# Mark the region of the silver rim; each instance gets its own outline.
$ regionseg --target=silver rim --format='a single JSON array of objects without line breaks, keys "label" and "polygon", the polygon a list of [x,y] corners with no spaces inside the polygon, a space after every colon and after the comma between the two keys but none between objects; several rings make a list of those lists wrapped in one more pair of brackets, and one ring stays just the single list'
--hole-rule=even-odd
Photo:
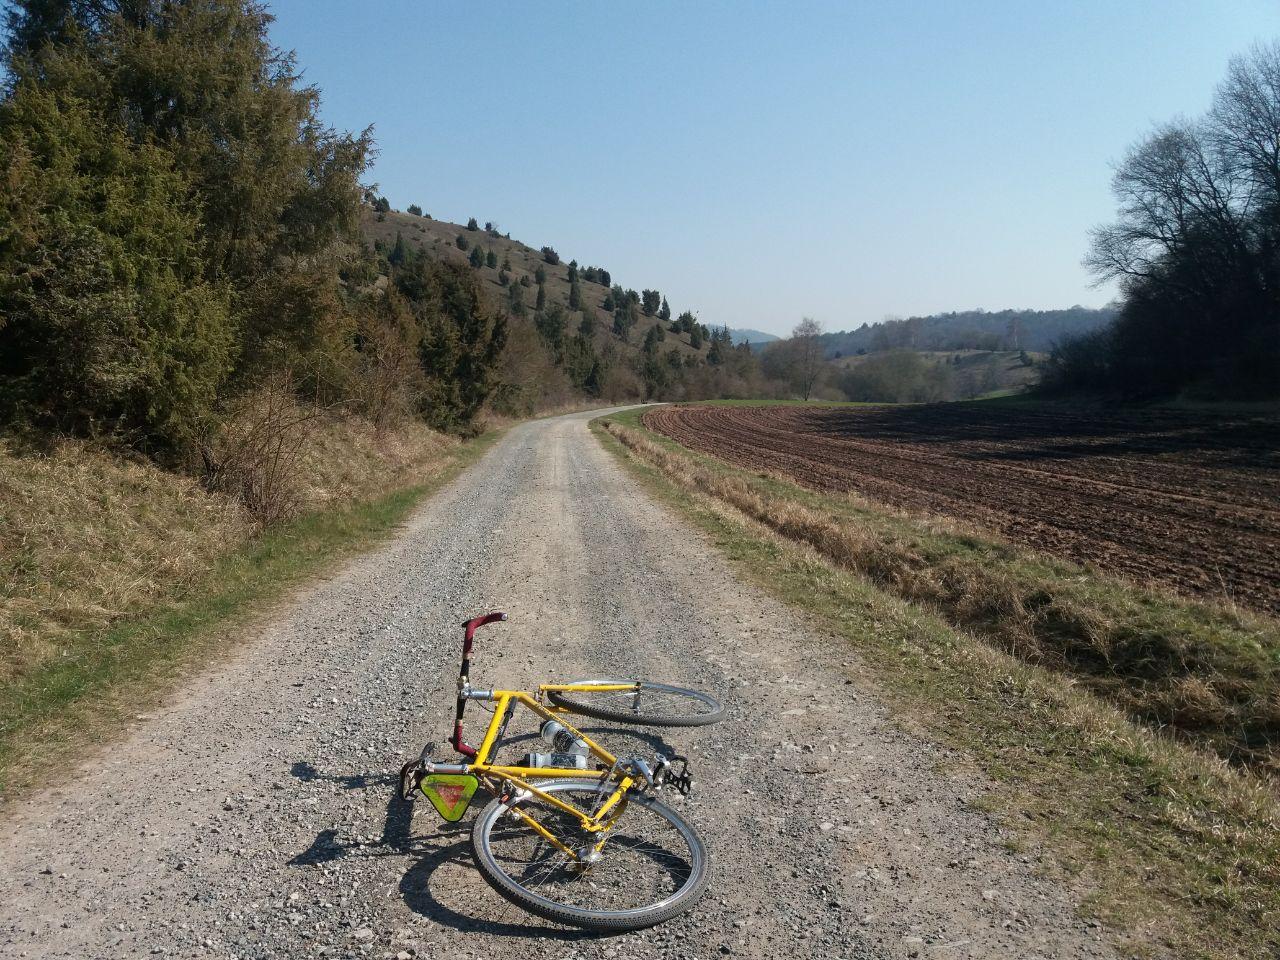
[{"label": "silver rim", "polygon": [[714,698],[701,692],[659,683],[629,679],[593,679],[569,681],[574,684],[638,684],[637,690],[617,691],[549,691],[550,699],[557,704],[587,713],[599,712],[633,719],[638,722],[662,720],[693,725],[706,722],[719,716],[724,707]]},{"label": "silver rim", "polygon": [[[483,811],[478,825],[478,853],[487,859],[495,882],[518,894],[525,906],[541,907],[547,915],[632,923],[659,914],[679,911],[681,903],[702,888],[705,872],[705,856],[700,840],[683,820],[665,806],[645,797],[633,797],[606,841],[599,861],[584,871],[569,856],[537,834],[522,821],[503,814],[507,811],[495,802]],[[577,819],[533,798],[525,802],[526,809],[565,844],[575,849],[591,845],[592,837],[581,829]],[[577,805],[589,810],[601,797],[595,786],[574,781],[555,781],[538,787],[564,796]]]}]

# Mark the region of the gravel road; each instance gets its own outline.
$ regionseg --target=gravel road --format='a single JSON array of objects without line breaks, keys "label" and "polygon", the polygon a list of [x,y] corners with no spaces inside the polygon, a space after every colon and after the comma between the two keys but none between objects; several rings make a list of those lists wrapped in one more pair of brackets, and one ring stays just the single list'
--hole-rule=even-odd
[{"label": "gravel road", "polygon": [[[1100,932],[1077,919],[1069,892],[1042,877],[1035,852],[1012,853],[1005,834],[976,805],[988,787],[945,752],[894,725],[849,652],[797,614],[739,583],[713,546],[653,502],[587,432],[588,413],[518,425],[480,462],[422,508],[393,541],[301,593],[222,664],[194,678],[177,697],[64,782],[11,808],[0,825],[0,957],[480,957],[1110,957]],[[726,701],[729,717],[716,727],[664,735],[693,758],[699,788],[678,806],[705,836],[714,870],[710,892],[692,912],[650,931],[605,939],[551,926],[517,911],[489,889],[471,863],[468,822],[443,829],[428,805],[394,800],[394,777],[402,760],[447,733],[463,618],[488,609],[505,609],[511,620],[479,634],[473,678],[487,685],[513,686],[583,675],[633,674],[706,688]],[[616,731],[601,738],[623,750],[629,736]]]}]

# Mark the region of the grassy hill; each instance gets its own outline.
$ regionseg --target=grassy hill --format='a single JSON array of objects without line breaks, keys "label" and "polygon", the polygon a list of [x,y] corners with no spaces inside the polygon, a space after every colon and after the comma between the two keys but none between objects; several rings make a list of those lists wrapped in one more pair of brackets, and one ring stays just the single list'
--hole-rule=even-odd
[{"label": "grassy hill", "polygon": [[[535,275],[540,266],[545,271],[547,304],[559,303],[567,307],[570,289],[568,262],[547,263],[541,251],[494,231],[470,230],[464,225],[392,210],[379,215],[366,206],[362,221],[362,232],[371,244],[378,240],[389,246],[396,242],[397,235],[428,252],[432,258],[468,265],[471,247],[478,244],[486,251],[493,250],[497,261],[497,267],[481,266],[474,269],[495,304],[507,304],[508,292],[498,278],[504,262],[509,262],[510,283],[518,283],[526,276],[530,285],[523,291],[529,317],[525,322],[531,323],[536,294]],[[600,352],[613,351],[622,359],[638,357],[650,327],[663,326],[665,336],[660,351],[666,355],[674,348],[685,356],[705,361],[708,346],[692,347],[690,334],[673,334],[658,317],[642,316],[625,340],[613,333],[613,314],[602,306],[610,287],[580,278],[579,284],[584,312],[589,311],[596,321],[595,346]],[[468,248],[465,252],[455,244],[460,235],[466,240]],[[581,313],[571,312],[571,323],[575,328]],[[620,278],[611,277],[613,283],[621,283]]]}]

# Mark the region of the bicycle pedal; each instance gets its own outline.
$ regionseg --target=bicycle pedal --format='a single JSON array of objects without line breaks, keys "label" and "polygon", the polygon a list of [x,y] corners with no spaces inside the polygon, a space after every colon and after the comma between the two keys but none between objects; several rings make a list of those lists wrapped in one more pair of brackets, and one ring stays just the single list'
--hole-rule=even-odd
[{"label": "bicycle pedal", "polygon": [[[693,778],[688,768],[688,761],[686,757],[679,755],[668,757],[668,766],[664,772],[662,781],[663,785],[673,786],[682,796],[689,797],[693,787]],[[679,771],[675,770],[676,764],[679,764]]]},{"label": "bicycle pedal", "polygon": [[412,801],[425,775],[423,759],[419,759],[408,761],[400,770],[400,794],[403,801]]}]

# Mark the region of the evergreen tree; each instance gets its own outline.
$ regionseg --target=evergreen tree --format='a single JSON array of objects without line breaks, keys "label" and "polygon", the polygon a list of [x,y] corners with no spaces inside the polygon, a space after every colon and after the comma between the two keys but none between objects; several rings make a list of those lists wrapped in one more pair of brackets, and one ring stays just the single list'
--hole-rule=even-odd
[{"label": "evergreen tree", "polygon": [[546,298],[545,285],[538,283],[535,301],[535,310],[540,311],[544,310],[546,305]]},{"label": "evergreen tree", "polygon": [[469,231],[479,231],[479,226],[477,221],[475,217],[470,217],[466,225],[466,229]]},{"label": "evergreen tree", "polygon": [[486,266],[490,268],[496,268],[498,264],[497,256],[492,249],[489,249],[486,255]]},{"label": "evergreen tree", "polygon": [[415,216],[421,217],[423,213],[421,206],[414,204],[410,204],[407,208],[408,213]]},{"label": "evergreen tree", "polygon": [[662,299],[660,308],[658,314],[659,318],[664,322],[671,322],[672,313],[666,298],[665,295]]},{"label": "evergreen tree", "polygon": [[571,279],[568,300],[568,305],[571,310],[579,310],[582,306],[582,300],[580,287],[576,278]]},{"label": "evergreen tree", "polygon": [[526,309],[523,296],[523,288],[521,284],[517,283],[513,283],[508,286],[508,301],[510,312],[517,317],[522,317],[526,315]]},{"label": "evergreen tree", "polygon": [[655,290],[644,290],[641,296],[643,311],[645,316],[652,317],[656,315],[659,309],[662,298],[659,292]]},{"label": "evergreen tree", "polygon": [[398,267],[403,266],[409,259],[411,255],[401,232],[397,231],[395,243],[387,258],[388,262],[391,266]]},{"label": "evergreen tree", "polygon": [[628,299],[624,298],[623,302],[615,308],[613,329],[615,333],[624,340],[629,340],[631,330],[639,320],[639,310],[638,305]]},{"label": "evergreen tree", "polygon": [[643,342],[643,349],[646,355],[653,356],[657,353],[658,346],[662,339],[660,325],[650,327]]},{"label": "evergreen tree", "polygon": [[[7,11],[9,70],[0,111],[0,158],[5,184],[0,203],[0,406],[77,429],[88,422],[121,426],[157,449],[185,443],[237,365],[240,378],[300,360],[326,341],[338,298],[337,271],[321,260],[337,241],[355,241],[369,137],[341,135],[319,123],[317,90],[301,84],[293,58],[270,44],[266,9],[235,0],[174,4],[138,2],[121,17],[118,3],[18,0]],[[58,386],[55,371],[37,372],[48,361],[65,371],[77,356],[91,366]],[[391,208],[385,198],[373,198],[379,216]],[[56,346],[66,336],[75,349]]]},{"label": "evergreen tree", "polygon": [[548,310],[535,313],[535,325],[543,339],[551,350],[558,363],[563,361],[567,317],[561,305],[555,304]]},{"label": "evergreen tree", "polygon": [[463,234],[459,234],[455,240],[455,245],[460,250],[465,251],[469,248],[469,243]]},{"label": "evergreen tree", "polygon": [[478,269],[484,264],[484,255],[481,247],[477,244],[472,249],[469,258],[469,262],[472,267]]},{"label": "evergreen tree", "polygon": [[718,333],[713,333],[709,341],[709,345],[706,360],[709,366],[720,366],[724,361],[724,356],[722,352],[721,342]]},{"label": "evergreen tree", "polygon": [[535,271],[534,278],[536,283],[540,286],[546,284],[547,275],[543,265],[539,264]]},{"label": "evergreen tree", "polygon": [[419,307],[423,329],[419,357],[426,383],[423,394],[422,413],[428,423],[442,430],[457,431],[470,425],[496,386],[497,364],[507,338],[506,320],[488,306],[478,278],[466,268],[441,261],[424,261],[412,271],[398,272],[397,281],[400,292]]}]

